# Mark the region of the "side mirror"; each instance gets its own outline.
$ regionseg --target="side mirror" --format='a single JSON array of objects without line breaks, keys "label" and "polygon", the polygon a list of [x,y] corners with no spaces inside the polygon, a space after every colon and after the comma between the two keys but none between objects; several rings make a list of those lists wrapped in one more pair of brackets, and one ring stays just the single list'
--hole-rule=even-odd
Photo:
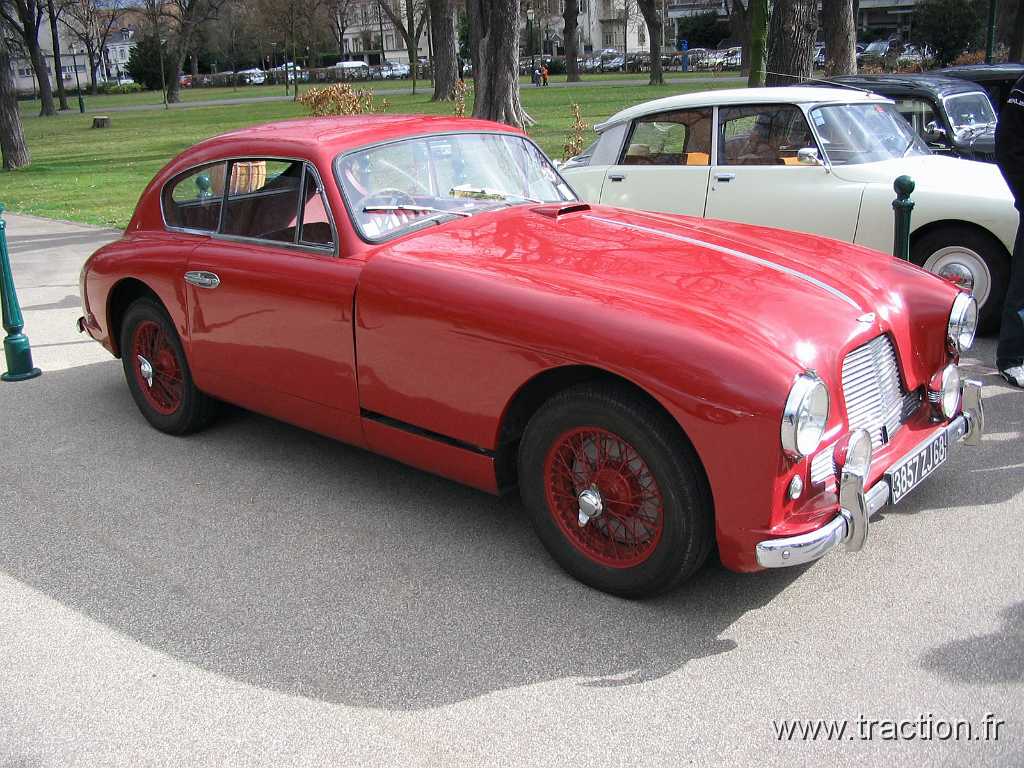
[{"label": "side mirror", "polygon": [[802,165],[813,165],[811,166],[823,165],[823,163],[819,156],[818,148],[802,148],[798,150],[797,155],[798,163]]},{"label": "side mirror", "polygon": [[924,128],[926,140],[932,142],[938,142],[946,137],[946,130],[935,121],[929,121]]}]

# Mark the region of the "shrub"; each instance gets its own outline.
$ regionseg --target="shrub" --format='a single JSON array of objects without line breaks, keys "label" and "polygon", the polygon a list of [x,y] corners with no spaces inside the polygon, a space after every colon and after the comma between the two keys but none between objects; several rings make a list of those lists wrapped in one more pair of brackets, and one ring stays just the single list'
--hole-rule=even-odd
[{"label": "shrub", "polygon": [[574,120],[567,133],[563,149],[563,160],[567,160],[581,153],[584,148],[584,134],[589,126],[582,118],[579,104],[573,102],[571,109]]},{"label": "shrub", "polygon": [[100,88],[100,92],[106,94],[127,94],[140,92],[144,90],[142,85],[138,83],[125,83],[121,84],[113,83],[104,83]]},{"label": "shrub", "polygon": [[311,87],[299,97],[298,101],[303,104],[313,116],[342,115],[355,115],[376,112],[386,112],[389,104],[385,98],[379,105],[374,103],[374,95],[372,90],[364,89],[357,89],[347,84],[336,84],[324,87]]}]

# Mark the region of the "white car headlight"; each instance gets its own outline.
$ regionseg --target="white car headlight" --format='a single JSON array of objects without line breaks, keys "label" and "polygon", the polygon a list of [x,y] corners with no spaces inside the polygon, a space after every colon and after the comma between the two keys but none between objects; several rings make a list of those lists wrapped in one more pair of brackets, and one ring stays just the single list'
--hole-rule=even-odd
[{"label": "white car headlight", "polygon": [[978,322],[978,309],[976,300],[967,293],[959,293],[954,301],[949,317],[947,329],[947,343],[951,352],[958,354],[972,346],[977,328]]},{"label": "white car headlight", "polygon": [[955,415],[960,404],[961,392],[961,378],[958,367],[954,364],[950,364],[934,376],[929,386],[929,398],[944,419],[951,419]]},{"label": "white car headlight", "polygon": [[811,372],[804,372],[797,377],[787,399],[782,417],[781,438],[783,448],[787,454],[794,458],[807,457],[818,448],[827,422],[829,410],[829,396],[827,388],[818,376]]}]

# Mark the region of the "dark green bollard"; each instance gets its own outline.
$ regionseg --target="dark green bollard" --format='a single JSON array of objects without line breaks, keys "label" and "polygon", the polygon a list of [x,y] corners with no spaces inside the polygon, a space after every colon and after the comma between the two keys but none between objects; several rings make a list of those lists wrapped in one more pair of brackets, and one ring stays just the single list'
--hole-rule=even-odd
[{"label": "dark green bollard", "polygon": [[911,214],[915,204],[909,199],[915,187],[915,183],[912,178],[906,175],[898,176],[893,184],[897,197],[892,204],[895,217],[893,256],[906,261],[910,261],[910,232]]},{"label": "dark green bollard", "polygon": [[7,369],[0,377],[3,381],[13,382],[35,378],[41,374],[40,369],[34,367],[28,338],[22,332],[24,322],[15,290],[6,241],[6,223],[2,217],[5,207],[0,202],[0,304],[2,304],[2,324],[7,333],[3,343]]}]

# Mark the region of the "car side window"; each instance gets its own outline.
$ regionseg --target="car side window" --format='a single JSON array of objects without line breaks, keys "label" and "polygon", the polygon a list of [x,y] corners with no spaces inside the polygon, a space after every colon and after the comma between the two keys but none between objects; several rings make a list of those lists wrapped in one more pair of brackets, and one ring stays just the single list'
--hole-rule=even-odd
[{"label": "car side window", "polygon": [[915,98],[901,98],[896,100],[896,107],[899,112],[913,127],[920,136],[927,139],[928,135],[925,128],[931,121],[941,125],[939,118],[932,104],[925,99]]},{"label": "car side window", "polygon": [[720,165],[798,165],[798,151],[804,148],[816,148],[816,143],[802,111],[794,105],[758,105],[719,108],[719,141],[718,160]]},{"label": "car side window", "polygon": [[334,248],[334,235],[326,199],[319,180],[316,175],[307,167],[303,184],[301,228],[299,238],[300,244],[324,248]]},{"label": "car side window", "polygon": [[304,163],[302,161],[249,159],[231,161],[228,191],[221,229],[222,234],[286,243],[295,243],[297,238],[300,190]]},{"label": "car side window", "polygon": [[711,157],[712,109],[692,109],[645,116],[636,120],[622,159],[622,165],[686,165],[709,166]]},{"label": "car side window", "polygon": [[164,219],[167,226],[200,231],[216,232],[219,223],[224,192],[226,163],[221,162],[207,165],[189,171],[173,180],[165,186],[162,197]]}]

